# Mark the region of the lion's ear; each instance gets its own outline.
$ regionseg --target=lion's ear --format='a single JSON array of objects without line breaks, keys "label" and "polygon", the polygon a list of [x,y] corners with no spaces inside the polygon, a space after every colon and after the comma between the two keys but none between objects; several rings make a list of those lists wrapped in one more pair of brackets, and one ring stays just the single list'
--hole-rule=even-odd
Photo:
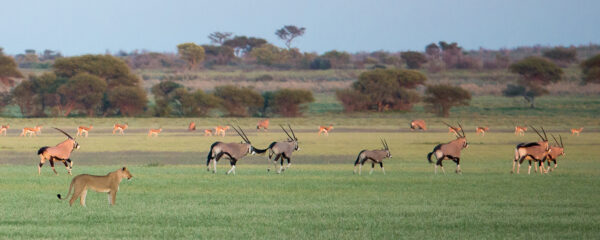
[{"label": "lion's ear", "polygon": [[125,167],[123,167],[122,170],[125,171],[128,169]]}]

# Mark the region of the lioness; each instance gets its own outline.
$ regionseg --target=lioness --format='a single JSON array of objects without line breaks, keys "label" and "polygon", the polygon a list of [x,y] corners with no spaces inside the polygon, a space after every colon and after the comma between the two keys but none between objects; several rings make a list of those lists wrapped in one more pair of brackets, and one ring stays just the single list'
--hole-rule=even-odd
[{"label": "lioness", "polygon": [[63,199],[60,194],[56,194],[60,200],[66,200],[73,190],[73,194],[69,202],[71,207],[76,199],[80,197],[80,204],[85,207],[85,201],[88,187],[97,192],[104,192],[108,193],[108,200],[110,205],[114,205],[116,200],[116,194],[119,189],[119,185],[123,178],[131,179],[132,175],[125,166],[104,176],[98,176],[86,174],[81,174],[73,178],[70,185],[68,193]]}]

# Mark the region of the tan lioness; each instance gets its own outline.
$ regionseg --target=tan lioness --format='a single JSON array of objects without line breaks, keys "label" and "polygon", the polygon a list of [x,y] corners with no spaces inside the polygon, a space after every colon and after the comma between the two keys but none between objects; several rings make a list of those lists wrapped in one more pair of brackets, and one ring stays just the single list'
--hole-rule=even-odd
[{"label": "tan lioness", "polygon": [[116,201],[116,194],[119,189],[119,185],[123,178],[131,179],[133,177],[126,167],[122,168],[103,176],[84,174],[79,175],[73,178],[70,185],[68,193],[63,199],[60,194],[56,194],[60,200],[66,200],[73,190],[73,194],[69,202],[71,207],[76,199],[80,197],[80,204],[85,207],[85,201],[88,187],[97,192],[104,192],[108,193],[108,200],[110,205],[114,205]]}]

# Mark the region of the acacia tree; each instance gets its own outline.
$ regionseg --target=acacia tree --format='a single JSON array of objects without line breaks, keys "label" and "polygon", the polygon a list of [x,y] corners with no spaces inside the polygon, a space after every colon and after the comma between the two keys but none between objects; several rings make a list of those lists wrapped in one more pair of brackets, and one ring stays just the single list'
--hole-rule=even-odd
[{"label": "acacia tree", "polygon": [[234,49],[235,55],[238,56],[249,53],[255,48],[260,47],[268,42],[265,39],[252,37],[240,36],[236,36],[232,39],[226,40],[223,44],[223,46],[228,46]]},{"label": "acacia tree", "polygon": [[190,70],[197,66],[198,64],[199,63],[203,61],[205,57],[205,51],[203,47],[195,44],[193,43],[185,43],[177,45],[178,51],[178,53],[181,57],[183,59],[188,63],[188,69]]},{"label": "acacia tree", "polygon": [[106,81],[94,75],[87,73],[80,73],[69,79],[65,84],[64,84],[57,89],[57,93],[61,96],[62,102],[64,105],[64,109],[62,109],[64,116],[68,116],[73,109],[80,109],[86,112],[89,117],[94,116],[96,112],[101,106],[103,97],[107,87]]},{"label": "acacia tree", "polygon": [[108,95],[108,99],[111,103],[111,105],[115,110],[122,115],[131,117],[143,112],[147,102],[146,94],[144,90],[140,88],[136,87],[123,86],[119,86],[109,91]]},{"label": "acacia tree", "polygon": [[425,92],[426,95],[423,101],[427,104],[426,109],[430,112],[434,113],[442,117],[448,117],[450,109],[455,106],[468,106],[471,99],[471,94],[467,91],[461,88],[445,84],[438,85],[432,85],[428,86]]},{"label": "acacia tree", "polygon": [[597,55],[592,57],[588,59],[581,63],[580,67],[581,67],[583,75],[583,81],[585,84],[590,83],[600,83],[600,54]]},{"label": "acacia tree", "polygon": [[151,89],[151,91],[154,96],[155,100],[154,112],[156,116],[167,116],[171,115],[174,110],[174,104],[175,90],[183,87],[183,85],[176,83],[172,81],[164,81],[166,82],[161,82],[155,85]]},{"label": "acacia tree", "polygon": [[411,51],[406,51],[408,52],[403,52],[401,53],[401,57],[405,62],[408,68],[411,69],[417,69],[421,68],[421,65],[427,62],[425,55],[419,52]]},{"label": "acacia tree", "polygon": [[510,65],[509,70],[514,73],[519,74],[520,78],[517,82],[518,86],[512,85],[514,86],[509,85],[504,91],[504,95],[509,97],[520,96],[524,97],[525,100],[530,103],[530,108],[535,108],[534,101],[536,97],[547,94],[547,90],[545,89],[545,85],[561,81],[563,73],[562,69],[552,62],[544,58],[538,57],[529,57]]},{"label": "acacia tree", "polygon": [[282,89],[273,93],[272,100],[272,106],[273,112],[277,113],[285,117],[297,117],[302,116],[302,112],[307,109],[307,103],[314,102],[314,98],[312,92],[307,90],[299,89]]},{"label": "acacia tree", "polygon": [[302,27],[298,27],[293,25],[286,25],[280,29],[278,29],[275,33],[280,39],[284,40],[287,47],[289,50],[291,47],[291,42],[296,38],[302,36],[305,32],[306,28]]},{"label": "acacia tree", "polygon": [[255,112],[258,111],[261,106],[263,106],[264,100],[262,96],[257,92],[251,88],[247,87],[239,87],[232,85],[226,85],[222,86],[215,87],[214,95],[222,100],[222,105],[228,113],[228,116],[241,117],[246,117],[251,115]]},{"label": "acacia tree", "polygon": [[212,43],[216,44],[221,45],[232,36],[232,33],[230,32],[214,32],[210,34],[209,34],[208,38],[210,39]]},{"label": "acacia tree", "polygon": [[0,52],[0,83],[1,83],[7,86],[13,86],[14,82],[13,78],[23,78],[23,76],[19,70],[18,71],[17,65],[13,58],[6,56]]}]

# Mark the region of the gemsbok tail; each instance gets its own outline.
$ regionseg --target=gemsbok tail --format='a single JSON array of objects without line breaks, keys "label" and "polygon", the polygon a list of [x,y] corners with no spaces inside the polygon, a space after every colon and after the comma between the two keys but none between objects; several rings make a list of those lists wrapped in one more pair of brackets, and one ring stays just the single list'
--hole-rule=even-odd
[{"label": "gemsbok tail", "polygon": [[46,149],[50,148],[47,146],[45,146],[41,148],[38,150],[38,155],[43,154],[46,150]]},{"label": "gemsbok tail", "polygon": [[206,165],[209,166],[210,162],[213,157],[213,150],[214,146],[218,144],[219,143],[221,142],[216,142],[212,144],[208,153]]},{"label": "gemsbok tail", "polygon": [[254,148],[254,152],[257,154],[262,154],[264,153],[269,149],[271,148],[261,149]]},{"label": "gemsbok tail", "polygon": [[71,195],[73,187],[73,182],[71,182],[68,193],[67,194],[64,199],[63,197],[62,199],[61,194],[57,194],[58,199],[61,200],[65,200]]},{"label": "gemsbok tail", "polygon": [[364,152],[367,150],[363,150],[360,152],[359,153],[355,162],[354,165],[355,166],[359,163],[360,159],[360,157],[363,153]]},{"label": "gemsbok tail", "polygon": [[434,162],[431,159],[431,157],[435,151],[440,149],[441,145],[440,143],[438,146],[437,144],[436,148],[435,146],[432,152],[428,153],[427,158],[427,159],[430,164]]}]

